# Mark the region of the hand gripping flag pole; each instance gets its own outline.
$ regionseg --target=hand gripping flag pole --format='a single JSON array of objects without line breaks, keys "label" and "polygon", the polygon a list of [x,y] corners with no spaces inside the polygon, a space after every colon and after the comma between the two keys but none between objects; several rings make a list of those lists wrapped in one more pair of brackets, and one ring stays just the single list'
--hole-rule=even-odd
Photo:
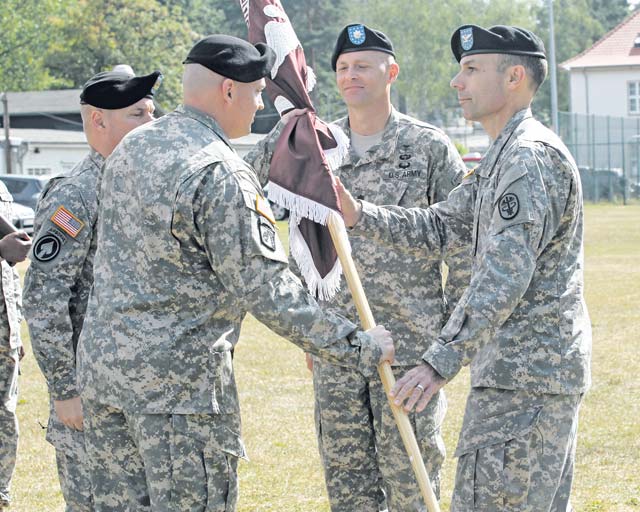
[{"label": "hand gripping flag pole", "polygon": [[[431,485],[410,421],[404,409],[395,405],[389,394],[396,382],[389,362],[385,362],[378,367],[378,371],[403,442],[415,474],[422,495],[429,512],[440,512],[440,508],[436,497]],[[347,282],[364,329],[367,330],[372,328],[376,325],[349,248],[350,246],[343,220],[337,213],[332,212],[329,217],[328,226]]]},{"label": "hand gripping flag pole", "polygon": [[[252,43],[262,42],[267,44],[275,51],[277,58],[267,83],[267,92],[281,115],[292,109],[305,109],[305,113],[290,120],[283,129],[276,144],[270,164],[269,198],[290,210],[290,243],[291,251],[311,291],[324,300],[329,298],[338,290],[341,272],[344,272],[364,329],[374,328],[375,323],[352,258],[350,246],[342,219],[336,212],[340,210],[339,200],[333,185],[331,170],[338,168],[347,150],[349,141],[343,132],[336,127],[325,123],[316,116],[309,94],[315,83],[314,73],[306,64],[303,49],[279,0],[239,0]],[[429,512],[440,512],[407,413],[390,400],[390,405]],[[395,383],[390,365],[384,362],[378,369],[387,396]]]}]

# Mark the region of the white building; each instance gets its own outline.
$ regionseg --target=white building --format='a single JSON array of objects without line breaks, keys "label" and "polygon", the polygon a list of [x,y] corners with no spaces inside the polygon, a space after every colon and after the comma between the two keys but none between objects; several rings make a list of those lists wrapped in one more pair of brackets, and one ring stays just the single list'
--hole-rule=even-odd
[{"label": "white building", "polygon": [[[19,158],[14,158],[12,172],[14,174],[43,175],[55,175],[69,170],[88,153],[89,147],[83,132],[75,131],[44,129],[11,129],[10,138],[13,146],[20,144]],[[6,173],[4,156],[0,163],[0,173]],[[4,134],[0,134],[0,148],[4,143]]]},{"label": "white building", "polygon": [[578,55],[562,63],[561,67],[570,72],[571,113],[581,114],[624,117],[640,116],[640,11],[636,11],[589,48]]},{"label": "white building", "polygon": [[[89,146],[83,132],[73,131],[37,129],[11,129],[10,139],[12,143],[13,155],[12,174],[41,175],[56,175],[71,170],[89,151]],[[255,144],[264,137],[264,134],[251,134],[231,141],[233,146],[243,158]],[[6,173],[3,151],[4,143],[4,134],[0,129],[0,174]]]}]

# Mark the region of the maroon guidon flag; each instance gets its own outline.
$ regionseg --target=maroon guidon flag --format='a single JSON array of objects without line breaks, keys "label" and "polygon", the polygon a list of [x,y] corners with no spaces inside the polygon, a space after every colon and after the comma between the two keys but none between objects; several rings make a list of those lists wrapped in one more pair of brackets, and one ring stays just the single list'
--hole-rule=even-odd
[{"label": "maroon guidon flag", "polygon": [[315,84],[315,73],[306,63],[303,49],[291,24],[279,0],[239,0],[248,29],[250,43],[264,42],[276,52],[276,61],[267,81],[266,91],[281,116],[292,109],[307,109],[304,114],[293,119],[285,126],[276,144],[271,161],[269,177],[269,199],[289,209],[290,239],[290,250],[311,292],[321,299],[328,299],[339,289],[342,270],[326,224],[330,211],[340,211],[339,200],[334,188],[331,170],[337,168],[348,151],[349,140],[339,127],[325,123],[317,117],[309,95]]}]

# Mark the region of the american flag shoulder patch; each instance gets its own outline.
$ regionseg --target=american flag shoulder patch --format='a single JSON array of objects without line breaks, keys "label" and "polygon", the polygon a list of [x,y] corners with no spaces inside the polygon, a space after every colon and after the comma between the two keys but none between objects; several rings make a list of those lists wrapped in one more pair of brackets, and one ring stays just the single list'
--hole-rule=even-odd
[{"label": "american flag shoulder patch", "polygon": [[75,239],[85,225],[85,223],[81,221],[68,210],[64,206],[60,206],[51,218],[51,221]]}]

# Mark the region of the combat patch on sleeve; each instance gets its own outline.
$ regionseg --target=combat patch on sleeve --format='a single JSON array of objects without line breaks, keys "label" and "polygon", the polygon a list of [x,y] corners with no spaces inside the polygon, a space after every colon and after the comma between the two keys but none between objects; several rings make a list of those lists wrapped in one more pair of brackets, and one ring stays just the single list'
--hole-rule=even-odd
[{"label": "combat patch on sleeve", "polygon": [[64,206],[60,206],[56,211],[51,218],[51,221],[72,237],[76,238],[80,231],[84,228],[85,224],[76,217],[68,210]]},{"label": "combat patch on sleeve", "polygon": [[502,187],[497,192],[493,207],[494,209],[492,225],[494,233],[498,233],[510,226],[533,222],[533,213],[531,203],[530,190],[527,177],[526,175],[522,175],[509,184]]},{"label": "combat patch on sleeve", "polygon": [[498,202],[498,207],[499,215],[505,220],[510,220],[516,217],[519,212],[520,208],[520,201],[517,194],[507,192],[501,196]]},{"label": "combat patch on sleeve", "polygon": [[276,251],[277,244],[276,237],[276,232],[274,227],[261,216],[258,219],[258,227],[260,238],[260,243],[271,251]]},{"label": "combat patch on sleeve", "polygon": [[276,225],[276,220],[272,212],[267,200],[259,194],[256,194],[255,204],[255,208],[257,212],[268,220],[273,224]]},{"label": "combat patch on sleeve", "polygon": [[54,260],[59,255],[63,242],[58,236],[51,232],[48,232],[39,238],[35,243],[33,249],[33,256],[37,261],[45,263]]}]

